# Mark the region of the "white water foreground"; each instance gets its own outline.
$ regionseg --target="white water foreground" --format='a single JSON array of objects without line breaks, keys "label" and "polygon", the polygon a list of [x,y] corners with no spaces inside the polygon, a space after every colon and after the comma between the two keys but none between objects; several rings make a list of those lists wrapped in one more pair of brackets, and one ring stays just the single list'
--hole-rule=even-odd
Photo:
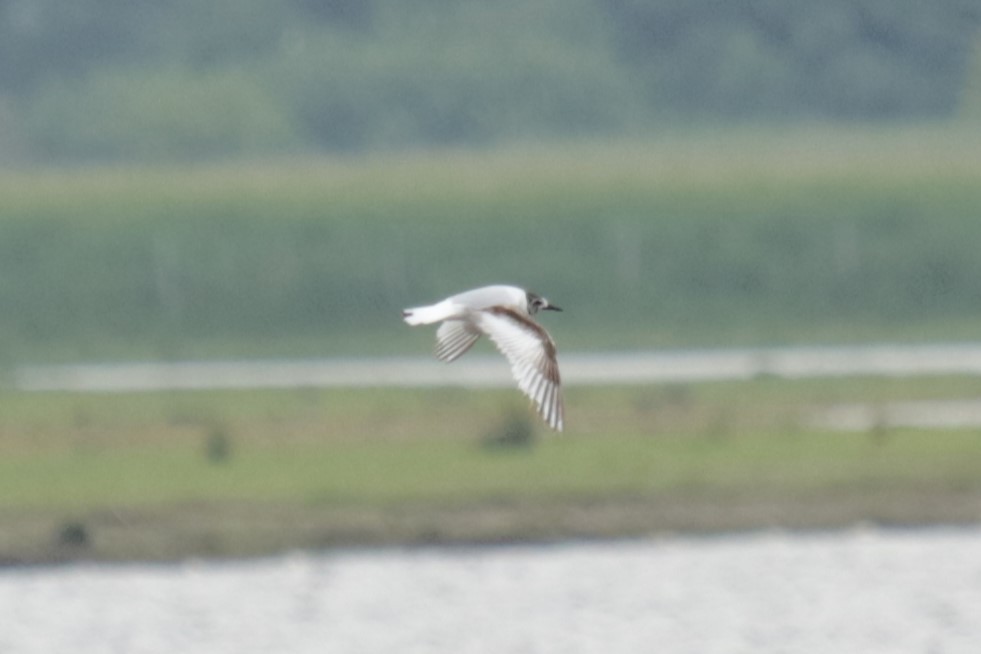
[{"label": "white water foreground", "polygon": [[650,651],[677,654],[818,654],[854,652],[865,654],[975,654],[981,642],[981,528],[909,530],[858,529],[825,533],[764,532],[703,538],[661,538],[631,541],[473,548],[431,548],[299,553],[258,560],[164,564],[92,565],[0,570],[0,652],[7,654],[108,654],[247,654],[251,653],[468,654],[633,654]]}]

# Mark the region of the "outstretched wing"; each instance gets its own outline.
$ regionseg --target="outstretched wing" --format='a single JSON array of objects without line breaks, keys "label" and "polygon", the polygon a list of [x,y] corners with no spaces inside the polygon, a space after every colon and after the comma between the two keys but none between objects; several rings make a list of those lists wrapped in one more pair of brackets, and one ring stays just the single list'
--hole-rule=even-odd
[{"label": "outstretched wing", "polygon": [[540,415],[551,428],[561,432],[563,425],[563,405],[555,345],[545,329],[532,320],[509,308],[494,306],[474,313],[473,319],[477,327],[491,339],[508,360],[520,390],[535,402]]},{"label": "outstretched wing", "polygon": [[437,343],[435,353],[440,360],[449,363],[466,353],[481,335],[480,331],[473,325],[462,320],[447,320],[441,324],[437,332]]}]

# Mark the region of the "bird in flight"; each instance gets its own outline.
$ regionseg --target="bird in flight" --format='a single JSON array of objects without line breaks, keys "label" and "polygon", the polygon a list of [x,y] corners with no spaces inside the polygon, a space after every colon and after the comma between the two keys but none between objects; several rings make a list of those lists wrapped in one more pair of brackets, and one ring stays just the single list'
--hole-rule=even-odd
[{"label": "bird in flight", "polygon": [[531,318],[540,310],[562,311],[535,293],[514,286],[492,285],[460,293],[432,305],[406,309],[402,313],[403,320],[410,325],[442,323],[437,331],[436,357],[445,362],[452,362],[468,351],[481,335],[487,335],[508,361],[520,389],[536,404],[539,413],[551,429],[561,431],[563,427],[563,404],[555,344],[545,329]]}]

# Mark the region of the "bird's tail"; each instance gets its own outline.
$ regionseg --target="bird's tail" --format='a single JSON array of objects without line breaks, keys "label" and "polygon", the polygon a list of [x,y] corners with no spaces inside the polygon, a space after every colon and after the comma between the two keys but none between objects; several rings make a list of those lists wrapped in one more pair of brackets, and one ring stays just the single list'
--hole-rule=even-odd
[{"label": "bird's tail", "polygon": [[456,307],[445,301],[433,305],[402,310],[402,316],[406,323],[412,325],[431,324],[445,320],[459,313]]}]

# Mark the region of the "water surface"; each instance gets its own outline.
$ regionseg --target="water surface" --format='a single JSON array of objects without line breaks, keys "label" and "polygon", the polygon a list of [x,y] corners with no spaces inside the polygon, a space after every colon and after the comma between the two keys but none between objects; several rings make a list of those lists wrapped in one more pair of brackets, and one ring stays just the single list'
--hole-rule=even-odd
[{"label": "water surface", "polygon": [[976,653],[981,643],[981,528],[896,531],[862,530],[813,534],[772,532],[720,537],[485,548],[439,548],[296,554],[262,560],[144,565],[73,565],[68,567],[11,569],[0,572],[0,653],[246,653],[250,652],[407,653],[611,653],[660,652],[698,653]]}]

